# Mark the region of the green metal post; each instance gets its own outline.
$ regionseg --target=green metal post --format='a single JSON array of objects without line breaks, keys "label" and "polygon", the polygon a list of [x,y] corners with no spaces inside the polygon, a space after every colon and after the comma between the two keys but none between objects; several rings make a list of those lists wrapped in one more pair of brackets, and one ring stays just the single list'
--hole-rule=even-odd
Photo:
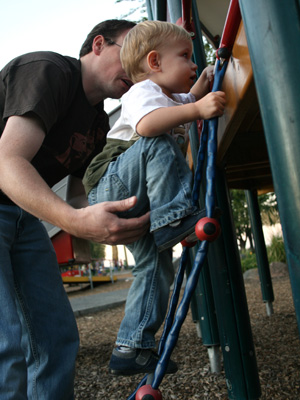
[{"label": "green metal post", "polygon": [[[215,307],[212,292],[208,263],[206,262],[200,275],[199,281],[193,301],[197,304],[196,308],[202,333],[203,344],[209,346],[219,346],[219,337],[215,311]],[[198,16],[197,4],[193,0],[192,5],[193,18],[195,29],[195,37],[193,41],[194,51],[194,60],[198,67],[198,76],[200,76],[201,72],[207,66],[200,23]],[[197,161],[197,155],[199,147],[198,129],[196,123],[193,123],[190,133],[190,141],[194,165]],[[200,199],[200,208],[204,203],[204,195],[202,192],[202,199]]]},{"label": "green metal post", "polygon": [[241,11],[244,24],[263,123],[271,167],[282,227],[284,240],[299,331],[300,331],[300,249],[298,232],[300,225],[300,101],[300,80],[299,76],[300,66],[300,48],[299,44],[300,30],[300,5],[299,0],[284,1],[280,0],[254,0],[250,1],[240,0]]},{"label": "green metal post", "polygon": [[222,236],[210,245],[208,256],[208,260],[210,267],[211,279],[215,302],[220,339],[223,353],[224,365],[228,386],[228,390],[230,399],[258,399],[260,396],[260,386],[256,360],[246,296],[236,238],[227,184],[224,171],[218,169],[216,176],[216,188],[217,202],[222,211],[221,220]]},{"label": "green metal post", "polygon": [[207,66],[206,57],[203,41],[202,36],[201,23],[200,23],[198,11],[197,4],[196,0],[192,0],[192,12],[194,25],[195,29],[195,33],[196,35],[193,41],[194,49],[194,53],[195,63],[197,64],[198,68],[198,75],[200,75],[203,69]]},{"label": "green metal post", "polygon": [[149,20],[158,20],[165,21],[167,13],[166,12],[166,1],[158,0],[146,0],[147,11]]},{"label": "green metal post", "polygon": [[166,0],[168,5],[168,12],[170,16],[170,20],[172,23],[176,23],[178,19],[182,17],[182,0]]},{"label": "green metal post", "polygon": [[[215,313],[215,309],[212,292],[210,277],[209,272],[209,268],[206,261],[204,265],[200,274],[199,280],[191,303],[192,314],[194,321],[199,323],[203,345],[208,347],[213,346],[219,346],[219,339],[218,330]],[[190,249],[190,262],[187,266],[187,274],[189,274],[195,257],[195,248]]]},{"label": "green metal post", "polygon": [[[217,373],[220,368],[218,354],[220,344],[213,297],[208,263],[206,261],[199,278],[197,288],[193,297],[192,306],[193,315],[198,319],[202,335],[202,340],[204,345],[211,348],[215,355],[211,359],[211,367],[213,371],[214,365]],[[194,60],[198,67],[198,77],[206,66],[206,60],[200,23],[198,16],[197,6],[193,0],[192,8],[193,18],[195,29],[195,37],[193,41],[194,51]],[[193,123],[190,133],[190,142],[194,164],[196,164],[199,145],[198,131],[196,123]],[[171,13],[171,21],[176,22],[181,16],[181,1],[173,2],[168,1],[173,4]],[[192,259],[194,259],[194,253],[192,249],[190,252]],[[204,205],[204,194],[202,194],[203,200],[199,202]]]},{"label": "green metal post", "polygon": [[[203,344],[207,346],[219,346],[220,343],[216,318],[214,301],[211,286],[211,281],[207,262],[206,262],[200,275],[198,284],[193,299],[193,317],[198,320],[201,328]],[[193,124],[190,133],[190,139],[192,155],[194,161],[196,164],[199,145],[197,125]],[[200,203],[204,205],[204,201],[200,200]],[[204,197],[203,193],[201,197]],[[190,251],[192,257],[192,251]]]},{"label": "green metal post", "polygon": [[251,224],[252,232],[254,237],[256,257],[257,261],[260,280],[262,294],[263,300],[267,306],[267,314],[269,315],[273,314],[272,303],[274,300],[274,296],[270,271],[269,263],[267,253],[262,226],[259,207],[256,190],[246,190],[245,193],[250,215]]}]

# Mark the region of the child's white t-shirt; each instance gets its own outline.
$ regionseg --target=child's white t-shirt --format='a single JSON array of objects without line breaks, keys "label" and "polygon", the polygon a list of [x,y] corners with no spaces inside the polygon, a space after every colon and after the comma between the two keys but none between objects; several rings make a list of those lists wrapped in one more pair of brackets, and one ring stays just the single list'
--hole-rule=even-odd
[{"label": "child's white t-shirt", "polygon": [[[155,83],[150,80],[146,80],[133,85],[127,93],[123,95],[122,100],[121,115],[107,135],[107,138],[112,139],[118,139],[126,141],[132,140],[136,140],[140,137],[136,131],[136,127],[139,121],[147,114],[158,108],[165,107],[176,106],[188,103],[195,102],[195,98],[193,94],[189,93],[177,94],[172,95],[175,100],[172,99],[163,93],[161,88]],[[185,148],[188,142],[188,131],[190,127],[190,123],[183,126],[172,129],[170,132],[165,132],[172,135],[181,148]]]},{"label": "child's white t-shirt", "polygon": [[[140,138],[136,131],[136,126],[141,119],[147,114],[158,108],[165,107],[176,106],[196,101],[195,98],[191,93],[185,94],[174,94],[172,99],[165,95],[159,86],[150,80],[146,80],[136,84],[122,97],[121,115],[107,135],[107,143],[102,152],[97,155],[92,161],[86,171],[83,180],[83,182],[87,195],[103,176],[110,162],[116,160],[119,155],[125,152],[130,146],[134,145],[135,141]],[[189,140],[188,131],[191,123],[173,129],[167,133],[171,134],[179,146],[185,156]]]}]

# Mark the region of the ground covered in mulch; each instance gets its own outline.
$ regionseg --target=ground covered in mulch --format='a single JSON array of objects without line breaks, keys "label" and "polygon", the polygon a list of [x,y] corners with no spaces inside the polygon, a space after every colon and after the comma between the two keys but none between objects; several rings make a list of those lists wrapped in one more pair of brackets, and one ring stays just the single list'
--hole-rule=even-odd
[{"label": "ground covered in mulch", "polygon": [[[300,400],[300,344],[289,279],[286,272],[280,269],[272,272],[275,300],[273,304],[274,313],[270,318],[266,314],[266,309],[263,303],[257,274],[250,274],[245,281],[246,290],[254,340],[262,394],[260,398],[264,400]],[[108,374],[108,365],[115,339],[123,314],[123,305],[113,309],[77,318],[81,340],[81,344],[77,362],[77,367],[75,385],[75,400],[125,400],[132,393],[143,376],[125,377],[117,378]],[[178,364],[179,370],[176,374],[165,377],[160,387],[164,400],[205,400],[228,399],[224,370],[219,374],[211,374],[207,351],[197,334],[195,325],[189,313],[183,325],[178,342],[172,357]],[[130,286],[130,281],[121,280],[116,283],[97,287],[95,291],[117,289]]]}]

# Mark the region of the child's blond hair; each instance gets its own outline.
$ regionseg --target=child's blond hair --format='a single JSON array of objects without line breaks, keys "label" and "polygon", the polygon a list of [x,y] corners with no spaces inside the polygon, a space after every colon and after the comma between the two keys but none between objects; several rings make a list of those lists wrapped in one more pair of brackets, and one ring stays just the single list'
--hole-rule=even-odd
[{"label": "child's blond hair", "polygon": [[157,50],[163,46],[166,46],[170,40],[186,40],[191,41],[190,34],[183,28],[173,23],[160,21],[145,21],[138,24],[129,31],[125,37],[121,51],[121,60],[122,66],[130,79],[135,83],[146,79],[147,74],[142,65],[142,60],[146,57],[148,53],[154,50]]}]

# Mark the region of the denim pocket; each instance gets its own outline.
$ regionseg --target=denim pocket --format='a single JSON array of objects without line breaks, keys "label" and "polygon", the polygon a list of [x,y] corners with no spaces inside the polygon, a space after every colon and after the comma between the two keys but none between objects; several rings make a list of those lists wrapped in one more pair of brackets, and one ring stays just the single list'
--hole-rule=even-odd
[{"label": "denim pocket", "polygon": [[107,201],[113,201],[122,200],[128,198],[130,194],[128,189],[121,180],[117,174],[110,174],[105,176],[99,181],[98,185],[92,190],[96,189],[96,193],[95,203]]}]

